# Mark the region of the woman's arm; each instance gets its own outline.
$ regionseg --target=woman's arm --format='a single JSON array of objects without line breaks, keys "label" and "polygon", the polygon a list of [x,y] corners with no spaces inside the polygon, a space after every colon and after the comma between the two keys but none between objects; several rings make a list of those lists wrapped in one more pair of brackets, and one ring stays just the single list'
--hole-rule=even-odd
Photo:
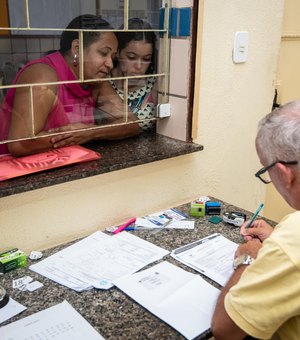
[{"label": "woman's arm", "polygon": [[[65,134],[54,136],[50,139],[53,148],[59,148],[64,146],[73,145],[83,144],[93,140],[116,140],[126,138],[137,135],[140,131],[137,123],[107,127],[100,128],[100,126],[83,124],[81,123],[75,123],[69,125],[49,130],[49,132],[53,133],[60,132],[66,132]],[[86,129],[88,128],[95,128],[97,129],[75,131],[81,129]],[[75,130],[71,132],[71,130]]]},{"label": "woman's arm", "polygon": [[[57,85],[40,85],[32,87],[33,111],[33,115],[31,112],[30,87],[21,87],[16,89],[13,106],[11,123],[8,136],[9,139],[15,139],[36,136],[46,134],[43,130],[45,124],[49,113],[51,111],[56,99]],[[54,82],[58,80],[55,71],[47,65],[41,63],[30,66],[20,75],[17,84],[44,83]],[[52,145],[48,136],[43,138],[14,142],[8,144],[8,148],[10,153],[16,156],[21,156],[46,151],[52,148]]]},{"label": "woman's arm", "polygon": [[[57,100],[57,85],[41,85],[33,87],[33,95],[34,125],[31,115],[30,96],[29,87],[19,88],[16,90],[11,123],[9,134],[9,139],[16,139],[20,138],[44,135],[48,133],[63,132],[68,132],[56,136],[13,142],[8,144],[8,148],[10,153],[16,156],[21,156],[46,151],[53,148],[57,148],[65,146],[83,144],[92,140],[108,140],[121,139],[137,135],[141,132],[138,123],[134,123],[123,125],[112,126],[100,129],[84,130],[86,128],[98,126],[79,123],[71,124],[52,129],[48,131],[43,131],[48,116]],[[124,113],[125,107],[121,98],[116,94],[114,90],[107,81],[101,83],[105,84],[110,86],[100,86],[95,89],[95,94],[99,96],[100,102],[104,100],[106,104],[102,106],[98,110],[103,117],[104,113],[109,119],[101,125],[116,124],[125,122],[125,117]],[[57,82],[57,76],[54,70],[49,66],[42,64],[37,64],[31,66],[23,72],[18,81],[18,84]],[[133,122],[137,119],[129,109],[127,122]],[[108,111],[103,113],[103,109]],[[73,131],[81,129],[81,131]]]},{"label": "woman's arm", "polygon": [[128,117],[127,122],[132,122],[129,124],[104,127],[106,125],[111,125],[121,123],[125,123],[125,106],[123,101],[117,94],[108,81],[101,81],[95,89],[94,92],[94,96],[96,99],[97,106],[95,109],[95,119],[96,125],[89,125],[77,123],[50,130],[49,132],[61,132],[89,128],[99,128],[90,130],[74,131],[71,133],[67,133],[62,136],[55,136],[51,138],[51,142],[54,148],[58,148],[68,145],[83,144],[92,140],[113,140],[122,139],[134,136],[140,134],[140,129],[135,115],[128,109]]}]

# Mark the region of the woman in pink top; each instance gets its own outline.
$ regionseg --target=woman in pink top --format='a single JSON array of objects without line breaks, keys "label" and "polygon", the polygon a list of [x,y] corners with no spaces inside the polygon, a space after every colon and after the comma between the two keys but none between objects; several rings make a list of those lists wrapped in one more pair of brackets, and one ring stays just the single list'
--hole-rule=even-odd
[{"label": "woman in pink top", "polygon": [[[0,153],[10,153],[16,156],[26,155],[64,146],[82,144],[95,139],[119,139],[139,134],[139,124],[134,124],[96,129],[84,130],[95,125],[94,112],[100,87],[98,83],[91,80],[108,77],[113,65],[113,59],[117,50],[117,40],[114,32],[83,32],[83,51],[80,50],[79,36],[78,31],[64,31],[61,37],[60,50],[50,54],[40,59],[29,62],[17,75],[14,84],[46,84],[33,86],[31,95],[28,87],[11,88],[8,92],[3,103],[0,115],[0,141],[36,136],[39,137],[0,145]],[[108,23],[99,17],[91,15],[82,15],[72,20],[66,29],[111,29]],[[79,79],[80,70],[79,69],[81,52],[83,56],[83,77],[90,82],[81,83],[55,84],[60,81],[75,81]],[[117,112],[112,118],[112,122],[124,122],[123,113]],[[50,137],[46,137],[49,132],[61,132],[61,134]],[[129,111],[129,120],[135,120],[134,116]],[[31,96],[33,104],[33,113],[31,113]]]}]

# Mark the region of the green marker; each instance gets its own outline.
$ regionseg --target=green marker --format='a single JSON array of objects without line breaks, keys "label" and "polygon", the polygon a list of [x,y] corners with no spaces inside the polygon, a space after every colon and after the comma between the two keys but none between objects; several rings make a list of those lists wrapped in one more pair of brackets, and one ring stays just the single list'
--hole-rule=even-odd
[{"label": "green marker", "polygon": [[264,206],[264,205],[262,202],[254,214],[252,218],[246,226],[245,228],[250,228],[254,221],[257,217],[259,213],[262,209]]}]

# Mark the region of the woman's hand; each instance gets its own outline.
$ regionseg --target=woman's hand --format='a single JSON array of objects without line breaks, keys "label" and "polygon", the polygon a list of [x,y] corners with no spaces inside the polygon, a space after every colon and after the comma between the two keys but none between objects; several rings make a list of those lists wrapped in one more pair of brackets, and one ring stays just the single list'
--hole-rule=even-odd
[{"label": "woman's hand", "polygon": [[[93,140],[114,140],[121,139],[133,136],[138,135],[140,131],[138,123],[135,123],[123,125],[119,125],[99,128],[99,126],[80,123],[74,123],[68,125],[57,128],[51,129],[47,132],[51,133],[55,133],[62,132],[62,134],[56,136],[50,137],[50,142],[54,149],[66,146],[83,144]],[[92,127],[96,129],[87,129]],[[80,131],[73,131],[78,130]]]},{"label": "woman's hand", "polygon": [[68,132],[68,133],[58,135],[50,138],[50,141],[54,149],[66,146],[83,144],[93,139],[93,130],[74,131],[72,130],[76,130],[85,129],[90,127],[93,125],[89,125],[80,123],[74,123],[68,125],[57,128],[52,129],[48,131],[49,133]]},{"label": "woman's hand", "polygon": [[258,239],[262,242],[267,238],[268,238],[273,231],[273,227],[271,226],[263,220],[255,220],[250,228],[246,228],[246,227],[249,222],[250,221],[246,221],[242,226],[240,230],[240,234],[244,237],[245,241],[249,241],[254,239]]}]

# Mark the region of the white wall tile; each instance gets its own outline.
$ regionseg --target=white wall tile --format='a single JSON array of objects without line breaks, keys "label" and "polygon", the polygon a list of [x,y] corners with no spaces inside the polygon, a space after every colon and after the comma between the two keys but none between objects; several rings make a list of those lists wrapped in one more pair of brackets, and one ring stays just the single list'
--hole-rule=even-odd
[{"label": "white wall tile", "polygon": [[27,52],[29,53],[33,52],[34,53],[39,53],[41,52],[40,41],[38,38],[29,38],[31,39],[27,39]]},{"label": "white wall tile", "polygon": [[0,48],[1,54],[4,53],[10,53],[12,49],[11,48],[11,43],[10,39],[3,38],[5,39],[0,39]]},{"label": "white wall tile", "polygon": [[171,115],[170,117],[159,120],[157,126],[157,133],[173,138],[184,141],[186,141],[187,121],[188,110],[187,99],[184,99],[176,97],[170,96],[169,98],[169,102],[171,106]]},{"label": "white wall tile", "polygon": [[170,52],[171,56],[170,61],[170,82],[169,93],[178,95],[183,96],[187,96],[188,92],[189,79],[190,61],[190,41],[187,39],[174,39],[174,37],[171,41],[171,47]]},{"label": "white wall tile", "polygon": [[173,0],[172,3],[172,7],[179,7],[177,8],[182,7],[180,8],[185,7],[192,7],[193,5],[193,0]]},{"label": "white wall tile", "polygon": [[53,42],[54,49],[59,50],[60,46],[60,38],[55,38],[54,37]]},{"label": "white wall tile", "polygon": [[32,53],[28,54],[28,61],[30,61],[35,59],[39,59],[41,57],[40,53]]},{"label": "white wall tile", "polygon": [[27,55],[24,53],[16,53],[18,54],[13,54],[13,63],[16,69],[17,70],[21,68],[27,61]]},{"label": "white wall tile", "polygon": [[43,38],[41,39],[40,40],[41,48],[41,52],[44,53],[46,52],[54,49],[53,39],[51,38]]},{"label": "white wall tile", "polygon": [[12,49],[13,53],[24,53],[25,50],[26,52],[26,43],[25,39],[21,39],[13,38],[12,41]]},{"label": "white wall tile", "polygon": [[8,61],[9,62],[13,62],[12,55],[10,54],[1,53],[0,56],[0,67],[1,69],[4,65],[4,63]]}]

